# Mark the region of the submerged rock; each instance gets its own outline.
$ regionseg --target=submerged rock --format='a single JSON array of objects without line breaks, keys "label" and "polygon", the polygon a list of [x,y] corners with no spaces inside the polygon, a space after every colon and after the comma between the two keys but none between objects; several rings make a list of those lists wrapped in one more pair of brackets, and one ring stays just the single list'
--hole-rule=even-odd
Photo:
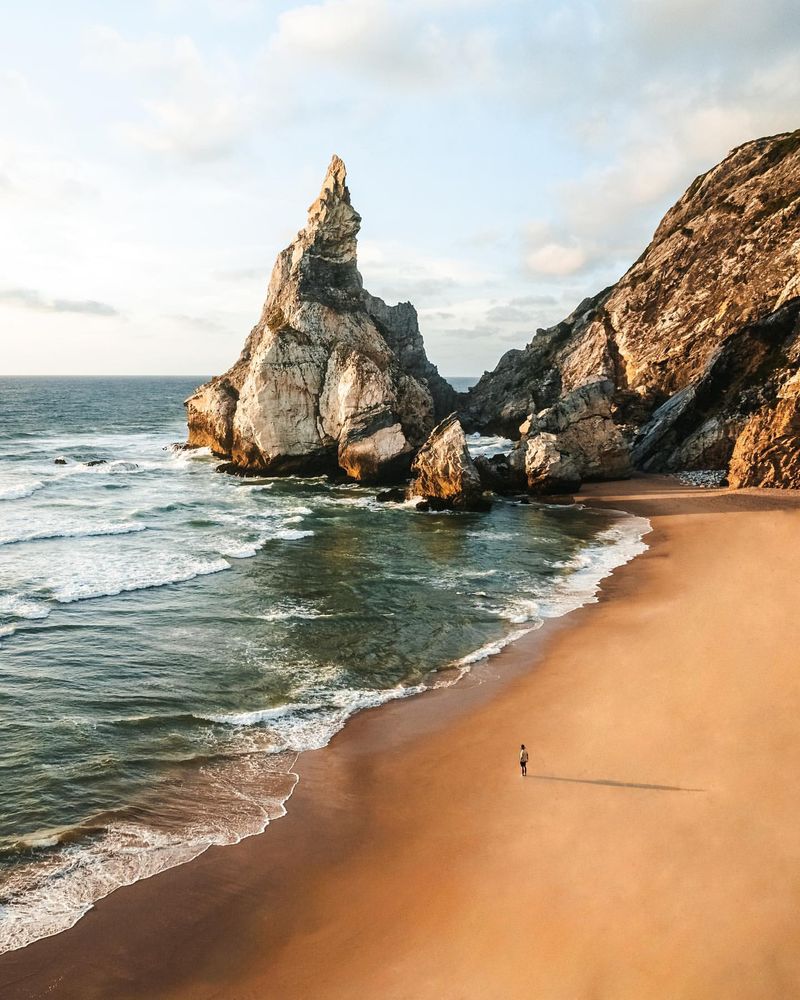
[{"label": "submerged rock", "polygon": [[[651,472],[730,467],[730,482],[736,485],[797,486],[796,378],[800,361],[800,272],[797,264],[800,241],[800,130],[751,141],[733,150],[721,163],[695,180],[663,219],[647,249],[616,285],[583,302],[563,323],[538,332],[524,351],[511,351],[461,399],[460,412],[467,428],[511,435],[527,415],[556,407],[582,386],[606,380],[611,384],[610,415],[624,439],[632,444],[633,465]],[[612,442],[610,449],[598,452],[592,476],[618,478],[623,461],[618,446]],[[546,428],[560,440],[564,431]]]},{"label": "submerged rock", "polygon": [[511,494],[525,488],[524,477],[518,467],[510,462],[510,455],[500,454],[489,457],[480,455],[473,459],[484,489],[501,494]]},{"label": "submerged rock", "polygon": [[406,491],[401,488],[393,488],[378,493],[375,498],[377,502],[384,503],[403,503],[406,499]]},{"label": "submerged rock", "polygon": [[455,394],[427,359],[413,306],[407,303],[391,307],[364,291],[357,267],[356,239],[362,220],[351,204],[344,163],[334,155],[317,200],[310,207],[306,226],[276,260],[260,321],[252,331],[236,364],[225,374],[202,386],[186,402],[191,446],[208,446],[216,454],[231,459],[227,468],[274,474],[310,474],[342,472],[356,480],[381,481],[407,474],[414,452],[426,439],[436,420],[451,408]]},{"label": "submerged rock", "polygon": [[412,467],[413,480],[409,491],[411,496],[420,496],[425,506],[417,509],[487,510],[491,501],[485,496],[479,474],[469,453],[465,435],[457,415],[453,413],[435,427],[414,460]]}]

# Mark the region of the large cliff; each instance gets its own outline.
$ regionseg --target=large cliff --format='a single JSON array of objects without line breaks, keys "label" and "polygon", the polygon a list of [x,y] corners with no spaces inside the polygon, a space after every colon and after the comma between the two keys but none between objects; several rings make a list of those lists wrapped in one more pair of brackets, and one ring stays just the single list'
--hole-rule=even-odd
[{"label": "large cliff", "polygon": [[[610,412],[637,468],[653,471],[712,468],[729,470],[731,485],[800,487],[800,154],[800,131],[751,141],[731,152],[720,164],[696,179],[661,222],[648,248],[616,285],[585,301],[563,323],[537,333],[525,350],[508,352],[461,402],[465,426],[519,436],[519,425],[530,416],[571,398],[584,385],[605,382]],[[615,476],[618,464],[606,472]]]},{"label": "large cliff", "polygon": [[190,447],[208,446],[217,455],[229,457],[234,471],[277,474],[343,471],[354,479],[376,481],[406,473],[415,452],[425,440],[435,423],[454,408],[456,394],[427,359],[414,308],[408,302],[392,307],[365,292],[357,266],[356,245],[361,219],[351,204],[344,163],[334,155],[319,196],[309,209],[307,225],[275,261],[261,318],[248,337],[240,358],[229,371],[200,387],[186,402]]}]

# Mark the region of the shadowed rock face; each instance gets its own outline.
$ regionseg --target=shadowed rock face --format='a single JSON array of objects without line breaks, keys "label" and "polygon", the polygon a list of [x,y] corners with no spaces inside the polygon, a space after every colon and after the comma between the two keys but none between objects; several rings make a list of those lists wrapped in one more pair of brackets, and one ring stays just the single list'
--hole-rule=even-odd
[{"label": "shadowed rock face", "polygon": [[[800,482],[800,460],[796,435],[797,392],[794,387],[800,358],[800,131],[748,142],[695,182],[663,219],[646,251],[617,284],[583,303],[561,325],[538,332],[526,350],[509,352],[462,400],[461,411],[466,427],[514,435],[525,417],[549,407],[579,387],[604,379],[612,383],[611,414],[631,449],[635,466],[652,471],[727,467],[732,460],[730,481],[738,485],[791,486]],[[610,479],[617,474],[613,463],[603,474]]]},{"label": "shadowed rock face", "polygon": [[310,206],[307,225],[276,260],[261,317],[248,338],[240,358],[228,372],[203,385],[186,401],[190,446],[208,446],[216,454],[230,458],[232,469],[273,474],[343,472],[357,480],[378,481],[407,473],[414,451],[425,441],[437,418],[451,409],[456,394],[427,359],[412,305],[389,306],[364,291],[357,267],[356,247],[361,218],[351,205],[344,163],[334,156],[317,200]]}]

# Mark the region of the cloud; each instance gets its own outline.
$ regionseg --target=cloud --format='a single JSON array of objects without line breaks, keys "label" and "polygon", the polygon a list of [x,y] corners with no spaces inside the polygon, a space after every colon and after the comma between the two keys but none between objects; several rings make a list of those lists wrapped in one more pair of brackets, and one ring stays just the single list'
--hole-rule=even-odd
[{"label": "cloud", "polygon": [[476,289],[490,288],[497,279],[496,275],[460,259],[432,257],[415,248],[392,242],[361,241],[359,245],[359,268],[363,276],[365,287],[388,302],[411,301],[418,309],[430,306],[440,309],[468,293],[474,295]]},{"label": "cloud", "polygon": [[93,300],[78,300],[47,297],[35,289],[16,288],[0,290],[0,304],[28,309],[41,312],[58,313],[75,313],[92,316],[101,316],[108,317],[121,315],[117,309],[108,304]]},{"label": "cloud", "polygon": [[550,276],[563,276],[572,275],[584,269],[587,263],[588,257],[586,250],[574,241],[571,246],[556,242],[549,242],[530,252],[527,256],[526,260],[529,270],[535,273]]},{"label": "cloud", "polygon": [[365,77],[382,90],[401,88],[424,92],[468,85],[470,89],[488,85],[495,79],[498,71],[494,31],[487,25],[472,27],[447,17],[460,8],[479,7],[483,4],[440,0],[433,3],[420,0],[324,0],[319,3],[307,4],[287,10],[279,16],[277,30],[269,42],[269,55],[278,59],[301,60],[304,65],[320,65],[347,75]]},{"label": "cloud", "polygon": [[701,3],[690,0],[623,0],[612,6],[588,0],[566,0],[553,15],[531,24],[524,43],[531,57],[527,68],[520,68],[517,95],[533,114],[548,115],[551,107],[558,109],[551,126],[574,145],[573,164],[553,187],[550,215],[536,220],[538,232],[526,234],[524,257],[528,273],[556,278],[603,273],[606,279],[615,277],[641,253],[661,216],[695,177],[723,158],[731,148],[755,137],[796,128],[800,96],[800,34],[789,26],[796,24],[796,10],[789,0],[756,6],[741,0]]},{"label": "cloud", "polygon": [[163,318],[169,321],[184,325],[196,330],[202,330],[211,333],[221,332],[226,330],[225,325],[209,317],[177,313],[167,315]]},{"label": "cloud", "polygon": [[486,316],[487,321],[495,323],[526,322],[530,321],[530,311],[511,304],[493,306],[487,311]]},{"label": "cloud", "polygon": [[230,155],[245,136],[251,121],[252,99],[234,61],[223,58],[213,63],[188,35],[170,39],[158,37],[139,40],[127,39],[110,26],[96,26],[88,32],[86,38],[86,57],[89,64],[108,73],[126,76],[135,80],[139,92],[138,103],[143,113],[140,120],[119,121],[114,130],[122,140],[151,152],[186,161],[208,161]]}]

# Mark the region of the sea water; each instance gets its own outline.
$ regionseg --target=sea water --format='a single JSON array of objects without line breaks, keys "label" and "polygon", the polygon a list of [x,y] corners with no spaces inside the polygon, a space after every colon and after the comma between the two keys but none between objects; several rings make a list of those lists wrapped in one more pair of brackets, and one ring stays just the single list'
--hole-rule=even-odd
[{"label": "sea water", "polygon": [[[191,859],[213,844],[229,844],[262,830],[289,807],[298,752],[324,746],[355,711],[457,679],[460,674],[542,622],[593,600],[603,577],[643,549],[644,520],[586,508],[496,501],[490,513],[418,513],[411,504],[377,503],[374,489],[320,479],[236,479],[214,472],[218,462],[205,450],[187,452],[174,447],[186,434],[182,401],[203,378],[0,379],[0,952],[70,927],[98,899],[119,887]],[[503,439],[472,437],[473,453],[492,454],[510,447]]]}]

